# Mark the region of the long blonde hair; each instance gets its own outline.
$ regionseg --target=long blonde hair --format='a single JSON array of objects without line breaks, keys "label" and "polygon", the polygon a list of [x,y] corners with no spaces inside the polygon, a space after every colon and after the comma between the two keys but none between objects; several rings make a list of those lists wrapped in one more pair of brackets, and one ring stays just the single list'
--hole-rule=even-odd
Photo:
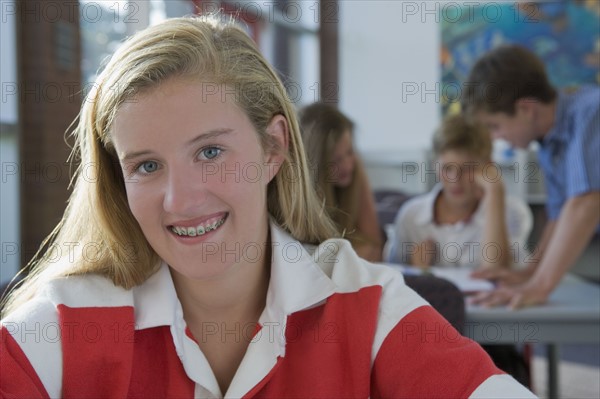
[{"label": "long blonde hair", "polygon": [[355,165],[351,182],[347,187],[336,187],[334,183],[332,167],[334,163],[332,159],[335,147],[346,132],[353,133],[354,123],[333,105],[317,102],[304,107],[299,113],[301,132],[311,171],[313,183],[321,198],[323,207],[331,216],[339,230],[352,242],[356,239],[363,240],[367,237],[358,237],[355,232],[360,211],[360,191],[363,189],[366,177],[363,166],[357,156],[355,160]]},{"label": "long blonde hair", "polygon": [[[136,95],[157,86],[170,77],[183,77],[227,86],[235,96],[236,103],[245,111],[259,135],[264,149],[274,145],[265,129],[274,115],[283,115],[288,121],[290,138],[286,159],[277,175],[268,185],[267,207],[274,220],[300,242],[317,243],[336,235],[334,224],[319,211],[318,198],[312,186],[295,112],[282,83],[246,33],[231,20],[223,21],[214,15],[171,19],[140,32],[128,39],[112,57],[84,102],[74,131],[75,143],[71,159],[79,164],[75,172],[73,191],[62,219],[28,266],[31,272],[22,285],[11,293],[5,302],[6,314],[32,297],[37,289],[50,279],[61,276],[95,273],[106,276],[116,285],[128,289],[142,283],[157,270],[159,258],[145,238],[128,205],[122,173],[112,142],[111,129],[117,111],[124,102],[134,100]],[[51,248],[66,243],[77,243],[77,251],[56,261],[49,261]],[[95,249],[93,260],[86,254],[86,247]]]}]

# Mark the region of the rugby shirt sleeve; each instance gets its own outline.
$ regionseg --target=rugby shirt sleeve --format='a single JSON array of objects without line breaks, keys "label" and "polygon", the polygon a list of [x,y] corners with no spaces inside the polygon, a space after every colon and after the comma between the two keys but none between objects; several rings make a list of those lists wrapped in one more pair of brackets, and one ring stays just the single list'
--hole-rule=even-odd
[{"label": "rugby shirt sleeve", "polygon": [[511,398],[536,398],[533,394],[511,377],[496,368],[492,361],[476,342],[464,337],[430,306],[425,305],[415,309],[402,318],[389,332],[383,341],[374,360],[371,381],[371,398],[459,398],[478,397]]},{"label": "rugby shirt sleeve", "polygon": [[42,383],[28,359],[18,344],[3,325],[0,331],[0,398],[50,398]]}]

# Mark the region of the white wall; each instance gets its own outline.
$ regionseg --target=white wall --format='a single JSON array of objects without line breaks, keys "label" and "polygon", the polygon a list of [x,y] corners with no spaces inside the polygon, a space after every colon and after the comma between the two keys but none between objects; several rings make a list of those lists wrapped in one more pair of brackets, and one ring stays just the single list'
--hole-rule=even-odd
[{"label": "white wall", "polygon": [[[429,164],[432,134],[441,122],[441,106],[438,87],[441,83],[440,49],[441,45],[440,21],[459,5],[471,8],[484,2],[456,2],[447,0],[425,1],[381,0],[340,0],[340,108],[356,122],[355,145],[365,162],[372,189],[396,189],[415,194],[427,191],[436,181]],[[503,175],[508,192],[534,203],[544,202],[543,185],[539,172],[532,179],[531,168],[535,155],[519,151],[505,166],[510,173]],[[502,163],[502,157],[497,155],[504,147],[498,146],[494,159]],[[528,176],[533,183],[524,184],[525,179],[515,179],[519,176]],[[520,171],[509,170],[512,164],[519,165]]]},{"label": "white wall", "polygon": [[[439,28],[434,14],[420,8],[424,2],[402,1],[359,0],[355,1],[340,1],[340,108],[357,123],[356,144],[359,152],[413,150],[422,151],[429,147],[432,133],[440,121],[440,104],[433,92],[440,79],[439,51],[440,47]],[[422,88],[433,91],[425,95]],[[420,91],[413,94],[416,87]]]},{"label": "white wall", "polygon": [[19,269],[20,265],[20,253],[19,194],[19,181],[18,148],[17,137],[15,132],[3,132],[0,136],[0,162],[1,168],[0,191],[0,255],[0,285],[9,281],[16,273]]},{"label": "white wall", "polygon": [[441,119],[441,107],[436,86],[441,79],[439,55],[440,41],[437,9],[440,3],[427,2],[372,0],[340,1],[340,108],[356,122],[355,145],[365,162],[371,185],[374,189],[396,189],[415,194],[427,191],[433,184],[426,165],[432,136]]}]

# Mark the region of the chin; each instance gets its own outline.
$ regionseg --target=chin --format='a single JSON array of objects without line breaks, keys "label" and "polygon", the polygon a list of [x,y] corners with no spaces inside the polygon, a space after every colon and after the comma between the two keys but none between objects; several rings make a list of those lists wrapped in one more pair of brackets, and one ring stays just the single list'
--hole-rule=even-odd
[{"label": "chin", "polygon": [[201,267],[192,268],[188,266],[179,268],[171,266],[171,268],[177,272],[181,276],[189,280],[204,281],[216,280],[225,275],[232,265],[227,263],[223,264],[219,263],[216,264],[212,263],[205,263],[207,264],[198,265]]},{"label": "chin", "polygon": [[464,206],[468,205],[472,200],[473,202],[473,196],[468,193],[463,191],[463,192],[456,194],[452,194],[449,196],[451,201],[455,204],[459,206]]},{"label": "chin", "polygon": [[461,190],[462,191],[457,192],[453,192],[449,190],[448,192],[448,196],[453,199],[453,200],[458,201],[464,200],[466,196],[465,192]]}]

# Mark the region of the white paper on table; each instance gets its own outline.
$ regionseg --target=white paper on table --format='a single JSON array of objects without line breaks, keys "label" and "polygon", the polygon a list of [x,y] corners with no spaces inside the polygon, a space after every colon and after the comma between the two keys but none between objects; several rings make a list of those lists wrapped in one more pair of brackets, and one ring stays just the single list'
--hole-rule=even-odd
[{"label": "white paper on table", "polygon": [[463,267],[430,267],[425,271],[419,268],[407,265],[387,263],[380,263],[397,270],[404,275],[423,275],[430,273],[439,278],[446,279],[455,285],[462,293],[470,293],[484,291],[490,291],[495,288],[494,284],[488,280],[472,278],[470,275],[474,269]]},{"label": "white paper on table", "polygon": [[456,286],[461,292],[466,293],[485,291],[492,291],[495,287],[493,283],[487,280],[474,278],[470,276],[473,270],[469,268],[439,267],[432,267],[428,269],[434,276],[448,280]]}]

